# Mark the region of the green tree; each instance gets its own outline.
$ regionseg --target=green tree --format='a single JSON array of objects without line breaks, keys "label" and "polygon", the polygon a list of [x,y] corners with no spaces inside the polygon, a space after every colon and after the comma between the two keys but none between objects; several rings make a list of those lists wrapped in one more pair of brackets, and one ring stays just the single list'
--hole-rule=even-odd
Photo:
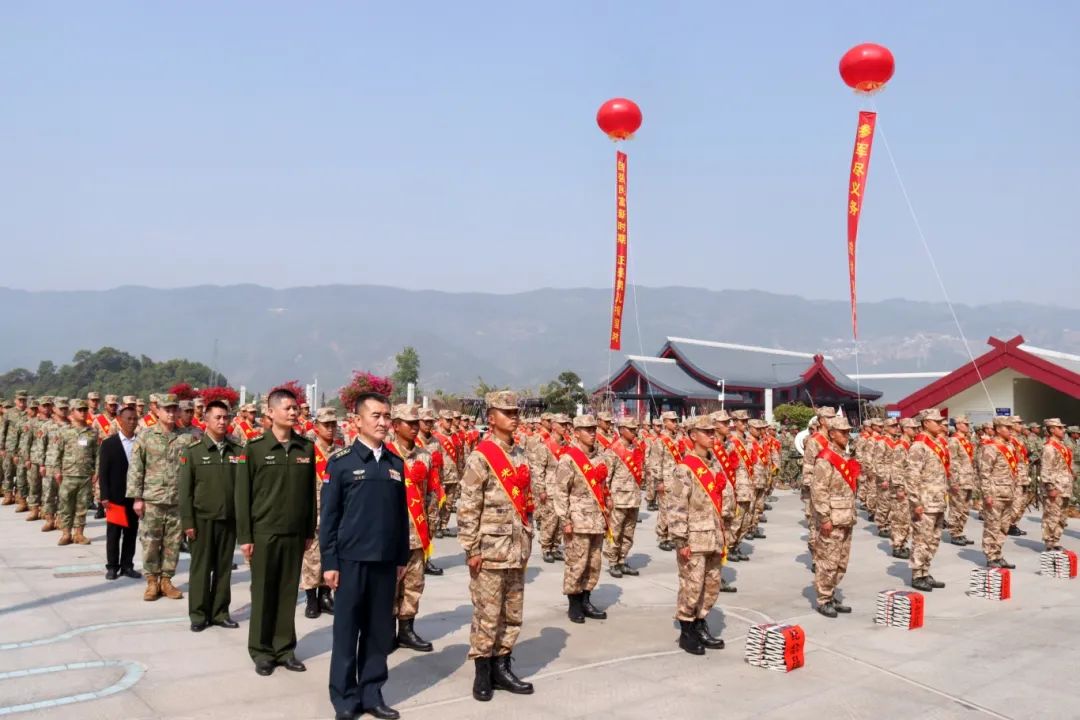
[{"label": "green tree", "polygon": [[393,391],[392,398],[394,402],[404,402],[407,397],[407,385],[412,382],[416,387],[416,396],[420,397],[419,379],[420,361],[417,351],[411,346],[407,346],[395,356],[396,368],[391,377],[393,384]]},{"label": "green tree", "polygon": [[787,403],[776,406],[773,410],[773,415],[777,422],[784,424],[790,424],[800,428],[805,428],[810,420],[815,414],[814,409],[801,403]]},{"label": "green tree", "polygon": [[582,386],[580,377],[572,371],[564,371],[553,381],[540,387],[539,394],[544,403],[547,410],[551,412],[559,412],[571,414],[575,411],[578,404],[586,405],[588,401],[588,394]]},{"label": "green tree", "polygon": [[499,387],[499,386],[488,384],[482,377],[478,376],[474,388],[475,396],[481,399],[485,397],[487,393],[502,390],[508,389],[508,386]]}]

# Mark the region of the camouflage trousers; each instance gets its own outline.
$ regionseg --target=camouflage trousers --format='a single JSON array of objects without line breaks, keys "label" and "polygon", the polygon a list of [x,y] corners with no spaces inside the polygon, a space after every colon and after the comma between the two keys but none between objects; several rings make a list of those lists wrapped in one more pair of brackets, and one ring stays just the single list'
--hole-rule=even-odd
[{"label": "camouflage trousers", "polygon": [[613,541],[607,541],[605,545],[605,553],[610,565],[623,563],[632,548],[640,507],[624,508],[615,507],[611,511],[610,516],[611,532]]},{"label": "camouflage trousers", "polygon": [[897,488],[892,488],[889,493],[891,500],[890,523],[890,534],[891,544],[894,549],[904,548],[912,536],[911,508],[905,493]]},{"label": "camouflage trousers", "polygon": [[930,566],[940,544],[942,531],[944,527],[944,512],[933,512],[925,511],[918,519],[912,518],[913,545],[911,558],[909,564],[912,570],[912,579],[924,577],[930,574]]},{"label": "camouflage trousers", "polygon": [[535,517],[539,532],[541,549],[544,553],[558,548],[560,531],[558,519],[555,514],[552,501],[549,497],[546,501],[542,501],[538,504]]},{"label": "camouflage trousers", "polygon": [[87,510],[91,495],[90,486],[90,478],[83,478],[64,476],[59,488],[59,526],[62,530],[79,529],[85,527]]},{"label": "camouflage trousers", "polygon": [[753,501],[740,501],[736,502],[735,517],[733,522],[732,545],[735,546],[740,542],[749,534],[753,527],[754,515]]},{"label": "camouflage trousers", "polygon": [[757,530],[761,516],[764,512],[764,505],[769,491],[767,487],[756,487],[754,490],[754,496],[751,521],[749,531]]},{"label": "camouflage trousers", "polygon": [[0,490],[6,494],[14,491],[14,463],[10,455],[6,455],[3,459],[0,468],[0,472],[2,472],[2,486]]},{"label": "camouflage trousers", "polygon": [[875,505],[869,510],[874,514],[875,522],[879,530],[890,531],[892,518],[892,500],[889,486],[883,487],[879,481],[875,496]]},{"label": "camouflage trousers", "polygon": [[315,538],[310,547],[304,552],[300,580],[300,588],[306,590],[315,589],[323,585],[321,561],[321,554],[318,539],[318,530],[317,528]]},{"label": "camouflage trousers", "polygon": [[645,499],[647,503],[652,503],[657,497],[657,490],[655,478],[651,475],[646,476],[644,480]]},{"label": "camouflage trousers", "polygon": [[182,531],[178,506],[174,505],[144,502],[144,516],[139,525],[139,535],[143,550],[143,570],[148,575],[159,575],[170,579],[174,576],[179,557]]},{"label": "camouflage trousers", "polygon": [[815,569],[814,585],[819,605],[832,600],[836,589],[845,575],[850,557],[852,527],[833,526],[828,535],[818,532],[814,555]]},{"label": "camouflage trousers", "polygon": [[436,523],[431,526],[444,531],[449,525],[451,515],[455,510],[459,495],[460,483],[447,483],[443,485],[446,496],[446,500],[442,507],[438,509]]},{"label": "camouflage trousers", "polygon": [[1069,504],[1071,499],[1058,494],[1056,498],[1045,497],[1043,503],[1042,531],[1043,541],[1048,548],[1060,545],[1061,537],[1068,520],[1065,510]]},{"label": "camouflage trousers", "polygon": [[800,495],[804,505],[804,513],[807,529],[807,541],[808,551],[812,559],[815,549],[817,533],[815,515],[812,510],[810,491],[809,486],[803,486],[800,491]]},{"label": "camouflage trousers", "polygon": [[947,527],[951,538],[956,538],[964,535],[966,525],[973,502],[974,489],[949,486],[949,504],[947,516]]},{"label": "camouflage trousers", "polygon": [[474,610],[470,633],[469,659],[507,655],[511,653],[520,633],[522,623],[525,580],[525,568],[493,569],[481,568],[476,576],[471,578],[469,588]]},{"label": "camouflage trousers", "polygon": [[58,506],[59,485],[51,475],[47,474],[42,480],[42,511],[48,515],[56,514]]},{"label": "camouflage trousers", "polygon": [[43,479],[41,473],[40,465],[34,464],[28,471],[28,487],[27,502],[30,507],[39,507],[41,503],[41,499],[43,492]]},{"label": "camouflage trousers", "polygon": [[22,460],[17,463],[15,470],[15,486],[17,494],[22,498],[26,498],[28,493],[28,473],[25,460]]},{"label": "camouflage trousers", "polygon": [[863,501],[869,513],[874,513],[878,505],[878,485],[877,480],[869,475],[865,475],[863,479],[865,483],[864,497]]},{"label": "camouflage trousers", "polygon": [[658,543],[669,539],[666,493],[658,491],[656,497],[658,507],[655,531]]},{"label": "camouflage trousers", "polygon": [[424,551],[421,547],[410,551],[404,574],[397,583],[393,612],[394,617],[405,620],[412,619],[418,614],[420,601],[425,585],[424,567],[425,563]]},{"label": "camouflage trousers", "polygon": [[1010,524],[1015,525],[1020,522],[1024,514],[1034,501],[1036,495],[1034,484],[1028,484],[1017,488],[1013,496],[1010,514]]},{"label": "camouflage trousers", "polygon": [[689,560],[684,560],[681,555],[677,555],[677,565],[679,585],[675,620],[691,622],[706,617],[715,604],[720,592],[721,582],[722,552],[708,552],[706,553],[691,553]]},{"label": "camouflage trousers", "polygon": [[987,561],[1001,559],[1003,555],[1002,547],[1005,540],[1007,531],[1011,523],[1011,498],[992,498],[993,504],[991,508],[987,508],[984,503],[982,510],[983,524],[982,548]]},{"label": "camouflage trousers", "polygon": [[866,500],[866,487],[868,483],[868,479],[866,475],[860,475],[857,482],[856,498],[858,502],[865,504]]},{"label": "camouflage trousers", "polygon": [[565,558],[563,588],[563,594],[571,595],[590,591],[595,588],[600,577],[604,534],[595,534],[573,533],[565,538]]}]

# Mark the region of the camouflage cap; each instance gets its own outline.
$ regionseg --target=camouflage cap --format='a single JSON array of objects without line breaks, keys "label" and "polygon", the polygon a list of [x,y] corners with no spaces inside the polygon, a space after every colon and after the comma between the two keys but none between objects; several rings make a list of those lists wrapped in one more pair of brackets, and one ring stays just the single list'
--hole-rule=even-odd
[{"label": "camouflage cap", "polygon": [[138,399],[136,396],[126,395],[122,397],[122,404],[125,406],[133,406],[138,403]]},{"label": "camouflage cap", "polygon": [[192,400],[181,400],[177,403],[180,410],[194,410],[194,406]]},{"label": "camouflage cap", "polygon": [[254,403],[246,403],[239,408],[241,412],[248,412],[253,413],[256,411],[256,407]]},{"label": "camouflage cap", "polygon": [[53,400],[52,396],[45,395],[38,399],[39,406],[53,405]]},{"label": "camouflage cap", "polygon": [[889,417],[884,422],[884,427],[895,427],[899,425],[899,420],[894,417]]},{"label": "camouflage cap", "polygon": [[1075,425],[1071,425],[1066,428],[1067,432],[1072,433],[1080,433],[1080,426]]},{"label": "camouflage cap", "polygon": [[70,404],[68,398],[56,398],[54,408],[57,410],[70,410]]},{"label": "camouflage cap", "polygon": [[453,412],[447,409],[439,411],[438,415],[439,419],[447,420],[451,420],[453,417]]},{"label": "camouflage cap", "polygon": [[89,404],[88,399],[80,398],[76,398],[69,401],[69,405],[71,409],[80,410],[84,410],[89,408]]},{"label": "camouflage cap", "polygon": [[846,417],[842,416],[835,416],[837,417],[828,418],[827,423],[828,430],[850,431],[852,428]]},{"label": "camouflage cap", "polygon": [[704,415],[693,418],[688,424],[688,430],[693,431],[713,431],[715,423],[709,415]]},{"label": "camouflage cap", "polygon": [[196,397],[193,402],[195,408],[205,407],[205,400],[201,397]]},{"label": "camouflage cap", "polygon": [[14,407],[15,406],[13,401],[11,400],[4,400],[2,404],[2,407],[6,409],[10,409]]},{"label": "camouflage cap", "polygon": [[88,393],[87,398],[89,400],[100,400],[101,398],[100,394],[96,391],[92,391]]},{"label": "camouflage cap", "polygon": [[664,411],[660,417],[661,421],[671,420],[678,421],[679,417],[677,413],[673,411]]},{"label": "camouflage cap", "polygon": [[549,421],[553,420],[554,414],[546,411],[541,413],[540,417],[540,421]]},{"label": "camouflage cap", "polygon": [[900,422],[901,428],[905,428],[918,429],[920,424],[913,418],[903,418]]},{"label": "camouflage cap", "polygon": [[317,410],[315,418],[315,422],[323,424],[338,422],[338,416],[335,408],[331,407],[322,407]]},{"label": "camouflage cap", "polygon": [[1012,424],[1011,419],[1007,416],[995,416],[992,421],[992,426],[996,428],[997,427],[1011,427]]},{"label": "camouflage cap", "polygon": [[876,417],[867,419],[867,424],[873,427],[884,427],[884,423],[883,419]]},{"label": "camouflage cap", "polygon": [[1018,415],[1013,415],[1008,417],[1009,422],[1014,425],[1018,424],[1022,425],[1023,423],[1022,417]]},{"label": "camouflage cap", "polygon": [[928,421],[943,422],[945,419],[939,410],[935,408],[927,409],[920,412],[921,421]]},{"label": "camouflage cap", "polygon": [[828,406],[821,406],[816,409],[815,414],[817,418],[827,419],[831,418],[836,417],[836,412],[835,408]]},{"label": "camouflage cap", "polygon": [[20,399],[24,400],[28,398],[28,393],[25,391],[17,391],[15,395],[16,400]]},{"label": "camouflage cap", "polygon": [[[452,413],[452,419],[461,419],[462,417],[461,412],[454,410]],[[501,409],[517,409],[516,400],[516,395],[515,397],[515,403],[514,408],[498,408]]]},{"label": "camouflage cap", "polygon": [[150,403],[159,403],[160,401],[160,395],[156,393],[152,393],[149,395],[149,399]]},{"label": "camouflage cap", "polygon": [[118,396],[114,394],[107,394],[105,397],[105,404],[107,405],[114,404],[118,404],[119,400]]},{"label": "camouflage cap", "polygon": [[652,425],[657,428],[662,427],[662,422],[661,418],[657,417],[652,420]]},{"label": "camouflage cap", "polygon": [[954,423],[958,425],[963,423],[970,425],[970,419],[965,415],[960,415],[953,418]]},{"label": "camouflage cap", "polygon": [[747,421],[751,419],[747,410],[742,409],[734,410],[731,414],[732,419],[735,420]]},{"label": "camouflage cap", "polygon": [[612,413],[608,411],[602,411],[598,413],[597,412],[596,417],[598,421],[612,422],[614,421],[614,417]]},{"label": "camouflage cap", "polygon": [[136,405],[145,405],[146,403],[143,398],[137,396],[135,401]]},{"label": "camouflage cap", "polygon": [[560,424],[571,424],[571,420],[567,414],[561,413],[556,413],[553,417],[553,422]]},{"label": "camouflage cap", "polygon": [[419,421],[419,416],[418,407],[414,404],[397,404],[392,407],[391,412],[391,419],[397,421],[402,421],[406,422]]},{"label": "camouflage cap", "polygon": [[626,416],[618,419],[616,423],[617,427],[621,428],[638,429],[639,425],[637,419],[632,416]]},{"label": "camouflage cap", "polygon": [[763,429],[768,427],[768,424],[764,420],[756,419],[750,419],[748,422],[749,427],[757,429]]},{"label": "camouflage cap", "polygon": [[1043,424],[1047,427],[1065,427],[1064,423],[1058,418],[1048,418],[1043,421]]},{"label": "camouflage cap", "polygon": [[597,425],[597,421],[594,415],[589,414],[577,415],[573,420],[573,426],[575,429],[580,428],[595,428]]},{"label": "camouflage cap", "polygon": [[[518,397],[517,393],[507,390],[488,392],[485,397],[485,403],[488,408],[492,408],[500,410],[518,410]],[[460,413],[454,413],[454,417],[460,417]]]},{"label": "camouflage cap", "polygon": [[39,400],[35,397],[29,397],[27,405],[32,408],[37,408],[39,405]]},{"label": "camouflage cap", "polygon": [[430,408],[421,408],[419,411],[419,417],[421,421],[435,421],[438,417],[436,412]]},{"label": "camouflage cap", "polygon": [[152,400],[155,397],[159,407],[178,406],[179,402],[176,395],[171,393],[166,393],[152,396]]},{"label": "camouflage cap", "polygon": [[710,417],[715,424],[727,423],[731,422],[731,417],[726,411],[722,409],[711,414]]}]

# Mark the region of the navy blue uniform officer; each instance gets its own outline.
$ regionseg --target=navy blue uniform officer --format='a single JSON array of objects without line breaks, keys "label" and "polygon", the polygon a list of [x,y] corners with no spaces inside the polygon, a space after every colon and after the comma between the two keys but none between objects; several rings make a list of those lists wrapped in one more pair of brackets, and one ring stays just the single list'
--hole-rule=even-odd
[{"label": "navy blue uniform officer", "polygon": [[325,584],[336,591],[329,684],[329,692],[338,720],[348,720],[364,713],[393,720],[400,715],[384,703],[381,690],[388,677],[387,656],[392,651],[395,632],[393,605],[398,578],[403,574],[409,555],[409,529],[402,459],[387,450],[382,444],[390,427],[390,405],[387,397],[374,393],[360,394],[355,407],[358,438],[351,446],[335,452],[328,460],[329,481],[323,486],[319,538]]}]

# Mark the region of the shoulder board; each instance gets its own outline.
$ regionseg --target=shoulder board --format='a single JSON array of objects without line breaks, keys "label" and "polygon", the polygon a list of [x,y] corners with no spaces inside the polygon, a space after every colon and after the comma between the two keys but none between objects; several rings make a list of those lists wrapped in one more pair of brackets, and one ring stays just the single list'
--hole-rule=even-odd
[{"label": "shoulder board", "polygon": [[351,446],[347,446],[336,450],[328,456],[328,461],[343,457],[347,455],[351,452],[352,448]]}]

